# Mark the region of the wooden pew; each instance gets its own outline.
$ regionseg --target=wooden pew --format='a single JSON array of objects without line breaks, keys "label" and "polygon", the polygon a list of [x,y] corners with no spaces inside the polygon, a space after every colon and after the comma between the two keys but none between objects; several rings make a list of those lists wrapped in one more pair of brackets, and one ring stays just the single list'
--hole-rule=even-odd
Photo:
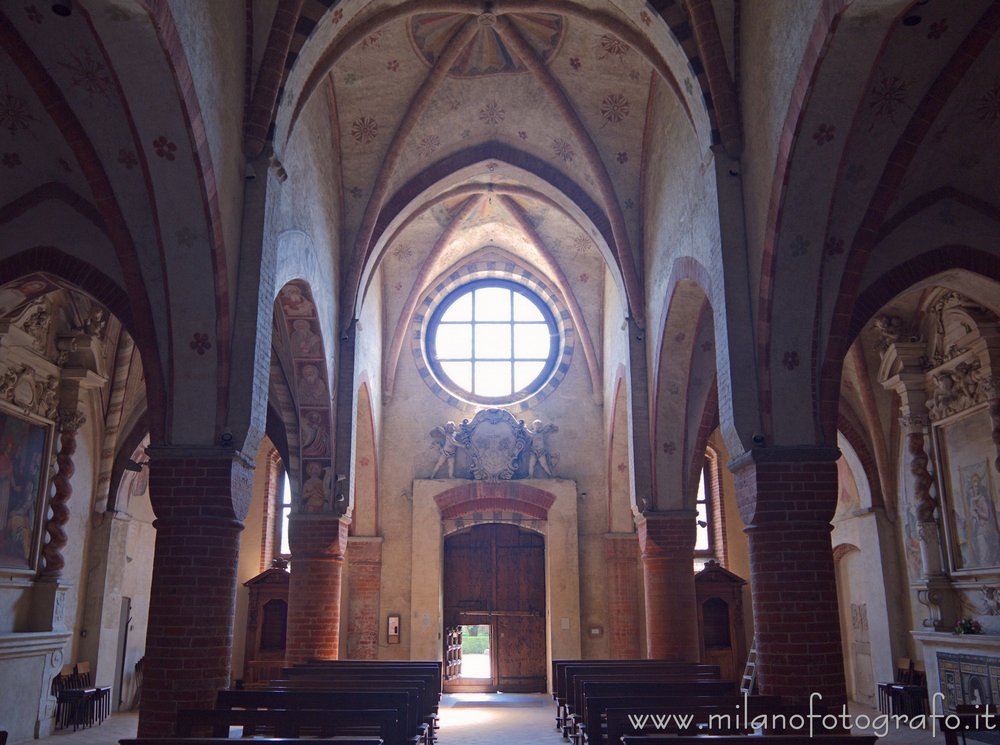
[{"label": "wooden pew", "polygon": [[[588,744],[607,743],[620,743],[623,735],[649,734],[722,735],[746,735],[755,733],[756,724],[764,724],[763,731],[769,734],[794,734],[808,731],[810,713],[819,716],[827,715],[827,707],[785,704],[779,695],[696,699],[684,697],[670,700],[670,705],[647,705],[647,699],[623,701],[619,699],[603,699],[607,705],[602,712],[605,726],[601,728],[600,737],[594,737],[598,731],[593,732]],[[814,720],[815,726],[819,729],[819,720]]]},{"label": "wooden pew", "polygon": [[436,672],[428,670],[393,668],[382,666],[375,668],[337,668],[302,666],[283,670],[285,677],[280,681],[272,681],[272,686],[283,685],[285,681],[312,680],[341,680],[389,682],[398,682],[402,684],[420,683],[423,687],[421,703],[424,708],[435,713],[439,704],[441,691],[440,680]]},{"label": "wooden pew", "polygon": [[[382,739],[375,737],[355,737],[337,736],[332,738],[309,738],[304,740],[299,738],[253,738],[251,743],[269,745],[382,745]],[[119,745],[233,745],[234,738],[194,737],[144,737],[142,738],[128,738],[119,740]]]},{"label": "wooden pew", "polygon": [[367,675],[356,675],[352,672],[341,674],[324,673],[315,675],[300,675],[284,680],[276,681],[268,690],[301,690],[306,689],[376,691],[406,691],[410,699],[407,711],[407,724],[414,731],[420,731],[423,740],[432,740],[437,712],[437,700],[431,703],[426,679],[420,677],[400,676],[381,678],[374,678]]},{"label": "wooden pew", "polygon": [[217,692],[216,711],[227,711],[241,709],[247,710],[330,711],[359,714],[368,710],[392,710],[394,714],[393,728],[389,735],[380,734],[386,745],[411,745],[420,741],[419,735],[412,731],[408,723],[410,700],[410,694],[405,691],[361,691],[339,690],[285,690],[251,689],[247,690],[224,690]]},{"label": "wooden pew", "polygon": [[688,695],[693,696],[734,696],[739,692],[736,681],[694,678],[670,672],[647,673],[641,678],[631,677],[580,674],[570,676],[571,687],[566,704],[567,731],[564,736],[569,737],[585,723],[586,697],[591,696],[609,696],[628,695],[636,697]]},{"label": "wooden pew", "polygon": [[564,736],[568,736],[569,726],[567,704],[573,699],[572,676],[576,674],[610,675],[620,675],[627,678],[640,678],[663,673],[670,673],[692,677],[719,678],[719,666],[694,663],[680,663],[657,660],[596,660],[592,661],[576,660],[561,660],[553,662],[554,695],[557,703],[556,728],[562,730]]},{"label": "wooden pew", "polygon": [[1000,731],[1000,710],[995,706],[990,707],[971,704],[961,704],[956,706],[956,714],[949,714],[945,712],[939,712],[936,719],[936,728],[945,734],[945,745],[964,745],[967,741],[966,734],[973,732],[995,732]]},{"label": "wooden pew", "polygon": [[371,661],[335,660],[333,661],[313,661],[306,664],[283,668],[283,675],[287,678],[302,675],[312,675],[318,670],[324,674],[328,671],[335,671],[339,674],[349,671],[380,677],[401,675],[406,676],[419,676],[427,681],[429,689],[428,696],[436,707],[441,695],[442,685],[442,663],[438,661]]},{"label": "wooden pew", "polygon": [[377,693],[382,692],[405,692],[408,697],[406,712],[402,714],[405,721],[408,732],[420,734],[422,741],[429,741],[433,734],[433,713],[428,710],[424,703],[425,695],[425,681],[417,679],[403,681],[389,680],[352,679],[300,677],[281,681],[274,681],[274,685],[267,688],[259,688],[254,690],[287,691],[327,691],[331,692],[352,691]]},{"label": "wooden pew", "polygon": [[197,729],[211,728],[213,737],[229,737],[232,726],[242,728],[241,737],[253,736],[266,731],[276,737],[293,738],[304,737],[308,734],[318,734],[329,738],[337,736],[357,736],[374,737],[388,744],[395,733],[398,718],[396,710],[384,708],[380,709],[369,708],[348,710],[338,709],[306,709],[290,710],[268,709],[178,709],[175,733],[177,737],[192,737]]},{"label": "wooden pew", "polygon": [[[807,731],[805,734],[780,734],[753,736],[752,745],[874,745],[878,737],[873,735],[827,734],[817,734],[810,738]],[[744,735],[661,735],[625,735],[621,737],[621,745],[748,745],[748,738]]]}]

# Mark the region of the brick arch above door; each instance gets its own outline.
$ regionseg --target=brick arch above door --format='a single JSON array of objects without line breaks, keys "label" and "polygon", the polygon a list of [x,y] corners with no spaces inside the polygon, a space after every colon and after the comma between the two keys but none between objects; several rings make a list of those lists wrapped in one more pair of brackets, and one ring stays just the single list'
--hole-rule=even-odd
[{"label": "brick arch above door", "polygon": [[549,510],[556,501],[556,495],[542,489],[513,480],[499,483],[467,482],[436,495],[434,500],[440,510],[445,536],[450,535],[475,524],[488,523],[507,523],[545,534],[547,526]]}]

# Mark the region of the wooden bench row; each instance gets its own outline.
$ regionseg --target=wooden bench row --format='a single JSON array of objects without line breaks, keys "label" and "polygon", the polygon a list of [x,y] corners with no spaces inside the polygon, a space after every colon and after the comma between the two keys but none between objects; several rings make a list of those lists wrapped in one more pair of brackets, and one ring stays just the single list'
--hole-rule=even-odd
[{"label": "wooden bench row", "polygon": [[[290,743],[304,737],[313,745],[326,741],[343,745],[432,745],[433,725],[441,689],[441,662],[318,661],[307,665],[283,669],[284,679],[272,681],[272,688],[218,691],[215,709],[179,710],[174,738],[169,738],[170,745],[188,745],[224,741],[236,727],[240,737],[251,737],[262,742]],[[122,745],[159,745],[165,738],[136,738],[121,741]]]},{"label": "wooden bench row", "polygon": [[568,738],[575,725],[574,715],[578,716],[577,701],[580,692],[577,686],[585,679],[592,679],[596,676],[610,676],[614,679],[631,679],[640,677],[682,675],[688,678],[719,679],[719,667],[694,663],[681,663],[639,660],[630,661],[612,660],[554,660],[552,664],[553,694],[557,704],[556,727]]}]

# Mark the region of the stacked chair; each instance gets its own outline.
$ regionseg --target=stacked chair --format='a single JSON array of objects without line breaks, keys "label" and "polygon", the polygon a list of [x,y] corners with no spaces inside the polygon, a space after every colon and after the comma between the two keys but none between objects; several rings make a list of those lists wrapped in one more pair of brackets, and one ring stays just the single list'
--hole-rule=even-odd
[{"label": "stacked chair", "polygon": [[75,732],[77,728],[100,724],[109,715],[111,692],[110,687],[95,687],[92,683],[89,663],[83,662],[76,665],[65,665],[60,673],[53,682],[53,693],[56,697],[56,729],[66,729],[71,723]]}]

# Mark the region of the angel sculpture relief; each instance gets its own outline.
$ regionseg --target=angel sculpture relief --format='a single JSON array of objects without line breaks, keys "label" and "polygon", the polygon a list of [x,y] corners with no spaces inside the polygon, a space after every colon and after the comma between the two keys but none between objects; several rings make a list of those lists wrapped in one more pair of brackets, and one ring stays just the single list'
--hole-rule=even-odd
[{"label": "angel sculpture relief", "polygon": [[457,427],[454,422],[449,421],[442,426],[435,427],[429,434],[435,438],[432,446],[439,450],[439,456],[431,474],[431,478],[435,477],[442,466],[447,465],[448,479],[454,478],[455,461],[458,448],[463,447],[457,438]]},{"label": "angel sculpture relief", "polygon": [[551,424],[545,424],[540,420],[535,419],[532,423],[532,427],[526,430],[530,440],[528,467],[528,479],[533,477],[536,462],[549,477],[553,477],[552,471],[553,461],[557,460],[554,453],[550,455],[546,444],[545,435],[558,432],[558,426]]}]

